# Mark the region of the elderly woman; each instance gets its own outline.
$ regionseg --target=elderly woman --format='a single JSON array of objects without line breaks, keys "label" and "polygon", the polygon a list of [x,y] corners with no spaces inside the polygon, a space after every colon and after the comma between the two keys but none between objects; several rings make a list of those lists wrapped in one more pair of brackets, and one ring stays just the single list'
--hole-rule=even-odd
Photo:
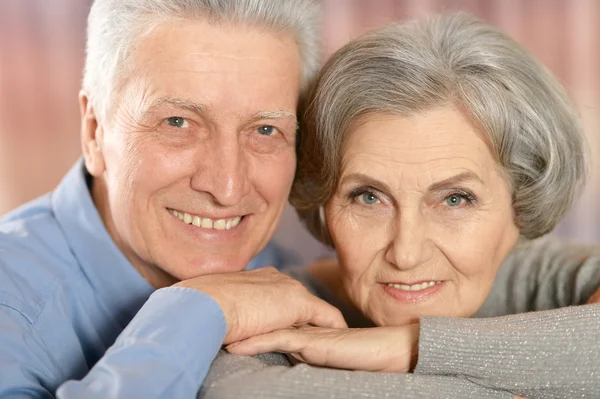
[{"label": "elderly woman", "polygon": [[[551,231],[567,210],[580,189],[585,175],[583,137],[579,122],[563,90],[543,66],[506,35],[466,15],[460,13],[423,22],[391,26],[350,43],[336,53],[324,69],[314,89],[299,146],[299,166],[291,200],[313,235],[337,249],[339,264],[329,262],[290,272],[318,295],[341,308],[351,328],[342,330],[304,327],[262,335],[228,346],[230,353],[251,354],[273,351],[289,353],[293,358],[313,365],[358,370],[394,372],[398,374],[342,371],[301,365],[290,369],[286,359],[276,354],[254,358],[225,355],[217,358],[200,394],[207,397],[412,397],[511,398],[516,394],[535,398],[600,397],[600,306],[590,305],[497,318],[464,319],[476,315],[489,316],[583,304],[600,283],[600,256],[582,250],[577,255],[544,240],[531,244],[536,251],[548,251],[547,264],[528,264],[527,254],[514,248]],[[512,293],[501,302],[489,295],[496,278],[496,292]]]}]

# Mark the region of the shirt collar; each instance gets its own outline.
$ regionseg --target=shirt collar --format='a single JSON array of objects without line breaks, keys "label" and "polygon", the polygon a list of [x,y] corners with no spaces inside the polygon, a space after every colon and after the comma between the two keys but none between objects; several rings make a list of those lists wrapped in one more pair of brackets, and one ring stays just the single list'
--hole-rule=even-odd
[{"label": "shirt collar", "polygon": [[52,195],[52,207],[56,218],[64,233],[74,255],[83,271],[96,293],[102,301],[115,316],[121,325],[126,326],[148,298],[154,289],[137,271],[121,252],[110,236],[92,200],[86,181],[86,173],[84,163],[81,158],[65,176]]}]

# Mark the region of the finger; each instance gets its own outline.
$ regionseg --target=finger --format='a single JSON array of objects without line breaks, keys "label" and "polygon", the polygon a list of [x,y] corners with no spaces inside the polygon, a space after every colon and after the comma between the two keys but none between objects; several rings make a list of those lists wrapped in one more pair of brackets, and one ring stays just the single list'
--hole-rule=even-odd
[{"label": "finger", "polygon": [[299,352],[306,346],[306,337],[304,333],[294,329],[285,329],[252,337],[229,345],[225,348],[229,353],[241,355],[246,355],[250,356],[262,353],[275,352],[288,353]]},{"label": "finger", "polygon": [[596,303],[600,303],[600,290],[597,290],[592,296],[586,303],[589,304]]},{"label": "finger", "polygon": [[305,359],[299,354],[297,353],[291,353],[287,354],[287,357],[292,366],[294,366],[300,363],[306,363]]},{"label": "finger", "polygon": [[308,312],[305,317],[295,323],[296,325],[309,324],[320,327],[337,328],[337,329],[348,328],[347,324],[340,310],[321,299],[313,296],[312,306],[308,308]]}]

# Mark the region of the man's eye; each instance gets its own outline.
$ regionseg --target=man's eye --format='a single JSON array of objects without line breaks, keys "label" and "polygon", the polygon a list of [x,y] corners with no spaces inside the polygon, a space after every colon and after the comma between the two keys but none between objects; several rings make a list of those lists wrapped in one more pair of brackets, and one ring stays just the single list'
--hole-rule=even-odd
[{"label": "man's eye", "polygon": [[189,123],[185,118],[179,117],[171,117],[166,120],[166,121],[168,125],[177,128],[185,128],[189,127]]},{"label": "man's eye", "polygon": [[273,136],[275,133],[276,135],[277,129],[274,127],[269,125],[265,125],[258,128],[257,131],[260,134],[264,136]]}]

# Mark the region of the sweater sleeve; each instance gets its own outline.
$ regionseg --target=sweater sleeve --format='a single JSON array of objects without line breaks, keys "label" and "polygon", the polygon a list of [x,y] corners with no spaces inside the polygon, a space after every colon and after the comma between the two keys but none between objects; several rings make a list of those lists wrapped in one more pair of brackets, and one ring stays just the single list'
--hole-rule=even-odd
[{"label": "sweater sleeve", "polygon": [[491,292],[483,306],[476,316],[481,317],[499,316],[541,310],[547,310],[568,306],[584,304],[600,286],[600,246],[592,246],[578,245],[562,241],[554,237],[546,237],[535,241],[526,247],[511,253],[498,272]]},{"label": "sweater sleeve", "polygon": [[419,347],[419,359],[415,373],[423,375],[452,376],[463,377],[492,389],[505,389],[520,395],[537,399],[556,398],[600,398],[600,318],[600,305],[595,304],[500,317],[477,319],[462,319],[437,317],[421,319],[421,329]]},{"label": "sweater sleeve", "polygon": [[484,319],[422,318],[419,347],[419,359],[415,373],[435,375],[461,375],[488,387],[506,389],[527,397],[538,398],[600,398],[600,345],[600,305],[574,306],[584,304],[600,285],[600,247],[569,244],[548,236],[524,248],[513,252],[507,259],[498,273],[491,293],[477,316]]},{"label": "sweater sleeve", "polygon": [[313,398],[317,399],[344,398],[352,399],[381,398],[418,399],[439,398],[488,399],[513,399],[512,393],[483,387],[461,376],[449,376],[398,374],[339,370],[313,367],[303,363],[292,367],[283,355],[274,353],[251,357],[232,355],[222,351],[213,363],[210,371],[199,393],[198,398],[207,399],[237,399],[241,397],[248,399],[271,398]]}]

